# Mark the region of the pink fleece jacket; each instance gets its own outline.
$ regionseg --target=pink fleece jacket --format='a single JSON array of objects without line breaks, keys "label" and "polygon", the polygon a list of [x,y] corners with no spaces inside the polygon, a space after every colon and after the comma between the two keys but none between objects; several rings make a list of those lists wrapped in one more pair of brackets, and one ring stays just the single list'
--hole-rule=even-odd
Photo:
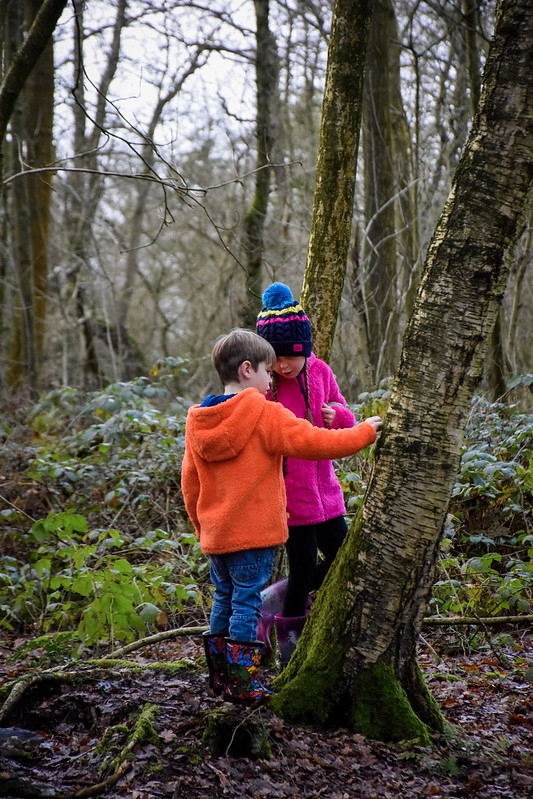
[{"label": "pink fleece jacket", "polygon": [[[341,515],[345,513],[345,506],[341,487],[330,460],[311,461],[287,458],[285,480],[287,498],[288,526],[295,526],[319,523]],[[331,368],[312,353],[308,360],[309,400],[314,426],[325,428],[322,416],[321,408],[323,403],[338,403],[333,428],[337,429],[353,427],[356,421],[354,415],[346,406],[346,402],[340,391]],[[296,378],[285,379],[279,374],[278,381],[277,401],[289,409],[299,418],[305,418],[305,401]]]}]

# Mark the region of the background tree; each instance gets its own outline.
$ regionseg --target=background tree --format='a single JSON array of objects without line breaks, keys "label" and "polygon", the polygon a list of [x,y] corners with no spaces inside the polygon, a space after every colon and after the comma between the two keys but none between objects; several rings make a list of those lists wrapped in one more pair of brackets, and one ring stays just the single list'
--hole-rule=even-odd
[{"label": "background tree", "polygon": [[411,253],[406,264],[401,265],[396,232],[413,227],[412,212],[405,201],[410,197],[407,190],[402,207],[409,215],[400,222],[401,217],[395,212],[401,190],[406,191],[405,186],[398,185],[397,175],[409,185],[412,179],[405,167],[409,165],[408,142],[404,136],[395,136],[395,129],[399,132],[403,115],[403,105],[398,85],[399,63],[398,34],[393,4],[387,0],[376,0],[371,26],[365,82],[363,125],[364,203],[365,225],[361,253],[362,274],[360,278],[364,300],[365,326],[368,338],[369,363],[365,365],[373,370],[373,384],[394,372],[398,359],[401,292],[401,267],[410,273],[413,266]]},{"label": "background tree", "polygon": [[[6,3],[2,5],[3,57],[2,82],[0,86],[0,182],[4,177],[4,157],[8,153],[11,175],[18,175],[10,192],[2,188],[2,212],[3,246],[0,258],[0,300],[3,306],[9,304],[9,296],[13,297],[10,368],[6,377],[10,386],[28,385],[35,392],[37,388],[38,361],[42,354],[46,307],[48,263],[47,258],[48,232],[51,192],[51,172],[27,177],[21,174],[29,168],[48,166],[52,160],[52,130],[54,97],[52,33],[66,4],[66,0],[25,0],[25,3]],[[5,137],[10,124],[10,138],[6,145]]]},{"label": "background tree", "polygon": [[316,321],[313,330],[314,350],[318,357],[328,361],[332,346],[345,274],[350,237],[361,112],[362,87],[372,2],[353,3],[349,0],[336,0],[333,9],[332,25],[328,53],[328,64],[324,94],[311,232],[301,300],[311,319]]},{"label": "background tree", "polygon": [[[89,4],[69,5],[55,30],[54,184],[48,240],[47,331],[37,380],[39,391],[58,385],[92,385],[148,372],[154,362],[179,354],[189,364],[176,389],[192,400],[214,384],[209,359],[213,338],[242,321],[247,301],[244,223],[257,189],[256,14],[253,2],[218,0],[206,6],[174,0],[161,4],[140,0],[126,5],[95,0]],[[396,350],[420,280],[420,268],[471,120],[471,77],[467,78],[468,30],[460,5],[409,2],[389,7],[388,67],[392,151],[373,146],[377,158],[393,159],[395,183],[391,190],[397,278],[392,323],[386,327],[393,341],[379,353]],[[269,30],[277,48],[279,122],[270,159],[268,210],[262,221],[261,284],[280,279],[298,292],[309,247],[318,142],[332,5],[330,0],[293,4],[269,0]],[[365,183],[355,179],[348,279],[340,281],[337,325],[328,356],[348,399],[355,401],[361,391],[375,388],[376,365],[368,350],[364,242],[369,220],[365,215]],[[502,306],[503,355],[514,375],[527,371],[531,358],[530,320],[515,289],[529,292],[533,275],[531,252],[520,247]],[[0,384],[6,388],[14,326],[13,216],[3,218],[3,258],[0,354]],[[479,5],[471,62],[484,63],[494,1]],[[125,8],[116,68],[107,88],[106,101],[100,95],[119,8]],[[325,258],[335,253],[344,275],[346,245],[334,238]],[[78,249],[78,209],[84,217],[83,259]],[[83,70],[73,69],[76,38],[83,53]],[[3,189],[14,195],[15,173],[9,166]],[[357,172],[362,178],[366,169],[361,151]],[[346,161],[355,176],[354,150]],[[335,140],[331,152],[340,159],[339,142]],[[102,120],[102,129],[93,137],[95,120]],[[326,286],[326,273],[315,284]]]},{"label": "background tree", "polygon": [[246,275],[245,284],[246,290],[242,321],[244,327],[254,328],[257,315],[261,308],[261,296],[262,274],[261,266],[264,247],[264,230],[272,176],[273,156],[281,125],[279,87],[279,61],[275,39],[269,27],[269,0],[254,0],[257,25],[256,65],[257,87],[257,167],[253,200],[244,222],[244,248],[246,255]]},{"label": "background tree", "polygon": [[500,4],[485,76],[481,103],[446,204],[431,243],[415,308],[407,327],[401,359],[375,467],[363,508],[322,588],[293,659],[278,680],[279,694],[273,699],[273,708],[288,720],[316,725],[341,724],[372,737],[397,740],[427,736],[427,729],[442,729],[443,720],[423,681],[416,660],[417,637],[433,581],[434,568],[451,490],[458,468],[462,431],[472,395],[481,378],[485,351],[500,306],[516,242],[523,229],[524,216],[533,181],[533,83],[529,60],[533,43],[533,8],[527,0],[503,0]]}]

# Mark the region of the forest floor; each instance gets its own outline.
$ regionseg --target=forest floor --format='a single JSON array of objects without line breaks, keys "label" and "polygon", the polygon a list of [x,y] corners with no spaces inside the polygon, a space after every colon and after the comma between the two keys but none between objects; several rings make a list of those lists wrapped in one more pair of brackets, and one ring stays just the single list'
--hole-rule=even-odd
[{"label": "forest floor", "polygon": [[[201,799],[251,797],[270,799],[373,799],[406,798],[531,799],[533,795],[533,631],[521,628],[498,633],[498,643],[470,654],[462,636],[433,628],[425,631],[418,656],[427,682],[450,726],[450,733],[426,748],[410,742],[392,745],[373,741],[339,728],[321,732],[295,727],[280,720],[266,707],[253,710],[231,706],[209,696],[200,636],[190,636],[144,648],[127,656],[134,664],[78,665],[75,679],[43,680],[47,653],[33,653],[43,659],[23,666],[8,657],[26,641],[4,636],[0,641],[0,686],[26,675],[35,678],[3,720],[0,729],[0,797],[70,799],[94,796],[117,799]],[[227,709],[234,719],[234,736],[219,749],[202,739],[206,715],[218,708]],[[243,757],[239,750],[239,736],[251,719],[264,729],[270,749],[269,757]],[[158,708],[137,743],[130,735],[142,708],[149,714],[153,704]],[[163,667],[181,659],[185,661],[181,672]],[[263,671],[265,682],[273,674]]]}]

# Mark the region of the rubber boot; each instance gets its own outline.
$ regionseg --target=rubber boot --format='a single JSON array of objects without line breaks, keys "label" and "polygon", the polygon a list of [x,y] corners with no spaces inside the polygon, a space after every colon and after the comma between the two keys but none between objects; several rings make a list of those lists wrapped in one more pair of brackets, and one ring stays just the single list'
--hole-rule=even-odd
[{"label": "rubber boot", "polygon": [[251,642],[240,642],[226,638],[226,651],[227,683],[223,698],[234,703],[260,704],[266,701],[273,694],[259,680],[257,676],[262,657],[263,645],[261,641]]},{"label": "rubber boot", "polygon": [[304,616],[294,617],[284,617],[281,613],[275,614],[275,624],[280,654],[280,659],[282,668],[286,667],[296,647],[303,630],[309,611]]},{"label": "rubber boot", "polygon": [[218,696],[222,694],[227,684],[225,637],[223,635],[213,634],[208,631],[203,633],[203,639],[209,675],[209,688],[213,695]]},{"label": "rubber boot", "polygon": [[257,635],[258,640],[263,642],[263,657],[265,660],[271,656],[272,652],[271,632],[274,622],[274,616],[282,611],[284,598],[289,578],[285,577],[275,583],[268,586],[261,593],[260,617],[258,622]]}]

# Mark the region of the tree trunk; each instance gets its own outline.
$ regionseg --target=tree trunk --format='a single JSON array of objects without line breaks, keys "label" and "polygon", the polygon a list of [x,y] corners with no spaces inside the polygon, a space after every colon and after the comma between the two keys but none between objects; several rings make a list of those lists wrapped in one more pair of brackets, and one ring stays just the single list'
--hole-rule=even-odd
[{"label": "tree trunk", "polygon": [[280,124],[279,113],[279,62],[275,39],[269,27],[269,0],[255,0],[257,27],[256,63],[257,87],[257,151],[255,191],[251,206],[245,218],[244,233],[244,242],[246,254],[246,293],[242,316],[242,325],[254,329],[257,316],[261,308],[261,280],[264,230],[270,192],[272,155]]},{"label": "tree trunk", "polygon": [[87,387],[92,384],[103,385],[104,378],[97,350],[97,327],[91,313],[91,303],[86,286],[89,282],[84,276],[84,271],[90,268],[89,243],[93,237],[93,228],[104,187],[104,180],[99,174],[99,153],[101,140],[104,135],[109,88],[118,68],[122,33],[127,21],[128,0],[118,0],[113,28],[113,33],[103,72],[98,87],[93,127],[87,132],[87,115],[85,105],[83,62],[84,28],[84,4],[79,0],[75,0],[74,6],[78,21],[77,26],[79,33],[75,40],[74,67],[77,82],[73,93],[75,98],[74,115],[74,152],[78,154],[80,165],[87,169],[87,173],[73,172],[69,180],[69,205],[67,209],[67,225],[70,247],[73,254],[73,265],[69,273],[69,280],[72,286],[75,303],[76,322],[83,339],[83,379]]},{"label": "tree trunk", "polygon": [[362,0],[356,3],[351,0],[335,0],[333,12],[322,114],[311,231],[301,301],[311,320],[313,331],[313,348],[318,357],[329,360],[346,272],[351,232],[357,155],[359,139],[364,70],[373,0]]},{"label": "tree trunk", "polygon": [[506,284],[513,246],[522,229],[524,208],[533,183],[533,76],[529,67],[533,42],[533,6],[529,0],[502,0],[485,72],[484,88],[478,112],[447,201],[430,245],[418,298],[405,335],[402,356],[364,505],[321,589],[293,659],[274,686],[279,690],[270,707],[289,721],[320,726],[340,724],[374,738],[392,741],[417,737],[428,741],[428,730],[442,730],[443,719],[422,678],[416,659],[417,638],[430,593],[443,525],[459,462],[462,433],[470,402],[481,375],[486,348]]},{"label": "tree trunk", "polygon": [[[9,387],[20,389],[27,385],[32,392],[36,392],[37,370],[35,344],[35,332],[33,294],[33,279],[30,240],[28,236],[30,225],[28,185],[26,179],[20,178],[13,183],[10,199],[10,226],[14,289],[14,297],[9,365],[7,371],[7,382]],[[25,165],[21,159],[26,139],[25,108],[23,102],[18,102],[13,105],[10,121],[11,135],[6,148],[10,156],[10,169],[15,174],[23,173]],[[7,15],[6,26],[6,53],[12,64],[22,46],[24,17],[22,6],[12,6]]]},{"label": "tree trunk", "polygon": [[[67,3],[67,0],[43,0],[41,7],[26,38],[12,60],[0,86],[0,142],[3,141],[16,101],[22,90],[27,78],[41,54],[45,48]],[[3,174],[0,170],[0,179]]]},{"label": "tree trunk", "polygon": [[[53,158],[54,74],[54,48],[51,36],[26,83],[25,90],[26,126],[28,146],[28,166],[37,168],[49,166]],[[52,172],[41,172],[28,176],[31,200],[29,209],[30,217],[30,234],[33,269],[33,300],[35,323],[35,345],[38,363],[42,355],[46,315],[48,284],[48,241],[50,210],[52,194]],[[26,0],[26,17],[30,26],[43,4],[43,0]]]},{"label": "tree trunk", "polygon": [[391,95],[391,73],[394,69],[391,58],[391,28],[395,28],[394,9],[389,0],[376,0],[371,26],[365,84],[363,119],[364,199],[365,237],[363,243],[363,282],[369,339],[368,346],[374,386],[385,376],[394,374],[399,354],[398,319],[398,265],[397,258],[395,204],[396,187]]},{"label": "tree trunk", "polygon": [[463,9],[467,63],[471,103],[471,107],[472,117],[476,113],[480,97],[481,89],[480,56],[477,40],[480,26],[479,21],[480,13],[479,4],[479,0],[463,0]]},{"label": "tree trunk", "polygon": [[[53,111],[53,52],[52,35],[67,0],[28,0],[26,7],[29,32],[23,37],[24,6],[20,4],[4,4],[2,11],[2,28],[6,33],[4,56],[5,69],[0,87],[0,184],[4,178],[4,153],[9,149],[13,174],[21,173],[28,165],[22,161],[26,143],[30,166],[40,165],[41,156],[47,164],[51,161],[52,143],[51,118]],[[27,383],[31,390],[36,390],[38,357],[42,341],[42,324],[45,314],[47,259],[46,254],[50,200],[49,180],[41,175],[37,182],[34,177],[16,177],[10,193],[3,190],[2,224],[5,232],[3,239],[8,245],[8,229],[11,234],[12,253],[11,258],[15,278],[10,359],[6,382],[11,386],[22,386]],[[5,277],[8,271],[7,247],[2,250],[0,276]],[[41,83],[38,104],[30,89],[46,74],[46,87]],[[12,136],[7,150],[3,144],[10,123]],[[23,103],[24,89],[27,97]]]}]

